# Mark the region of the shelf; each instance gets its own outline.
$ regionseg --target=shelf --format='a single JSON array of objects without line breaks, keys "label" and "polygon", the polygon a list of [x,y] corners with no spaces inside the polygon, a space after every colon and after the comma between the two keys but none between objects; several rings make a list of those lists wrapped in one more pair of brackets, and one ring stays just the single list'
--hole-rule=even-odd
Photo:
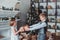
[{"label": "shelf", "polygon": [[[53,29],[54,28],[47,28],[49,29]],[[54,30],[55,30],[56,29],[54,29]]]},{"label": "shelf", "polygon": [[55,33],[55,29],[46,29],[52,33]]},{"label": "shelf", "polygon": [[[46,29],[52,33],[55,33],[55,30],[56,29]],[[56,30],[58,32],[60,32],[60,30]]]},{"label": "shelf", "polygon": [[57,19],[59,17],[60,20],[60,16],[57,15]]},{"label": "shelf", "polygon": [[[47,9],[50,10],[57,9],[55,8],[51,8],[53,9]],[[60,8],[57,8],[58,9],[56,10],[60,10]],[[45,9],[47,8],[42,8]]]},{"label": "shelf", "polygon": [[0,10],[0,17],[13,17],[17,14],[18,14],[19,11],[12,11]]},{"label": "shelf", "polygon": [[54,22],[47,22],[50,23],[56,23]]},{"label": "shelf", "polygon": [[56,22],[59,23],[60,23],[60,22]]},{"label": "shelf", "polygon": [[9,30],[11,27],[7,25],[3,25],[5,26],[0,26],[0,31]]},{"label": "shelf", "polygon": [[53,24],[55,22],[49,22],[47,23],[52,23]]},{"label": "shelf", "polygon": [[8,21],[4,20],[6,21],[0,21],[0,32],[2,30],[6,30],[10,29],[9,23],[9,19]]},{"label": "shelf", "polygon": [[[39,3],[46,3],[47,5],[47,2],[41,2]],[[56,3],[54,2],[48,2],[49,3]]]},{"label": "shelf", "polygon": [[56,16],[54,15],[47,15],[50,16]]},{"label": "shelf", "polygon": [[58,2],[56,3],[60,5],[60,2]]},{"label": "shelf", "polygon": [[55,31],[60,32],[60,30],[56,29],[58,30]]},{"label": "shelf", "polygon": [[19,12],[21,11],[17,11],[13,10],[14,11],[8,10],[0,10],[2,12]]},{"label": "shelf", "polygon": [[[47,9],[50,10],[55,10],[56,8],[51,8],[53,9]],[[46,11],[46,8],[43,8],[43,11],[45,9]],[[56,10],[60,10],[60,8],[57,8],[58,9]]]},{"label": "shelf", "polygon": [[[47,26],[49,27],[48,25],[49,25],[53,28],[56,25],[57,26],[56,24],[60,23],[60,22],[56,22],[56,19],[58,18],[57,16],[60,16],[60,8],[58,7],[58,4],[60,6],[60,2],[42,2],[40,1],[39,6],[40,8],[43,8],[41,9],[42,11],[46,11],[48,15],[48,19],[51,19],[49,21],[52,21],[52,22],[48,22],[48,25]],[[50,29],[48,28],[48,31],[50,31],[50,32],[55,32],[56,30],[55,29]],[[56,11],[57,11],[57,15],[56,15]],[[48,9],[49,7],[50,9]],[[56,6],[57,6],[57,9]],[[56,4],[57,3],[57,5]],[[46,8],[46,7],[48,7]],[[57,0],[56,1],[57,1]],[[40,6],[41,6],[41,7]],[[51,15],[52,14],[52,15]],[[57,17],[57,18],[56,17]],[[58,21],[59,21],[59,20]],[[60,25],[60,24],[59,24]],[[59,27],[60,27],[60,26]]]},{"label": "shelf", "polygon": [[[57,2],[55,2],[51,1],[53,2],[48,2],[48,3],[55,3]],[[40,2],[41,3],[47,3],[47,2]],[[58,2],[56,3],[60,3],[60,1],[56,1]]]},{"label": "shelf", "polygon": [[[48,9],[48,10],[52,10],[57,8],[53,8],[52,9]],[[48,8],[43,8],[43,10],[46,9]]]},{"label": "shelf", "polygon": [[[57,31],[60,31],[60,29],[56,29]],[[54,28],[47,28],[49,29],[53,29]],[[55,30],[55,29],[54,29],[54,30]]]},{"label": "shelf", "polygon": [[[51,8],[53,9],[47,9],[49,10],[53,10],[54,9],[55,11],[56,8]],[[56,10],[60,10],[60,8],[57,8],[58,9]],[[45,9],[47,8],[42,8]]]},{"label": "shelf", "polygon": [[[54,24],[54,22],[48,22],[48,24]],[[60,23],[60,22],[56,22],[57,24]]]},{"label": "shelf", "polygon": [[10,37],[6,37],[1,39],[0,40],[11,40]]},{"label": "shelf", "polygon": [[41,3],[47,3],[45,2],[38,2]]},{"label": "shelf", "polygon": [[55,16],[48,16],[49,18],[53,17],[51,18],[55,18]]},{"label": "shelf", "polygon": [[58,30],[60,31],[60,29],[55,29]]},{"label": "shelf", "polygon": [[57,15],[57,17],[60,16],[60,15]]},{"label": "shelf", "polygon": [[60,8],[57,8],[57,10],[60,10]]}]

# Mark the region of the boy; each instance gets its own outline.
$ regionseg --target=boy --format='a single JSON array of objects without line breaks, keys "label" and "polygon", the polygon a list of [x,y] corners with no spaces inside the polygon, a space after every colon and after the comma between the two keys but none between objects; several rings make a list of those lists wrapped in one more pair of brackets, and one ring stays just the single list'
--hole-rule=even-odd
[{"label": "boy", "polygon": [[38,23],[31,26],[28,26],[31,28],[26,27],[25,30],[26,31],[36,30],[39,29],[38,36],[37,40],[45,40],[46,34],[46,28],[47,30],[46,25],[47,27],[46,20],[46,14],[45,13],[41,13],[40,15],[39,13],[39,18],[40,22],[38,22]]}]

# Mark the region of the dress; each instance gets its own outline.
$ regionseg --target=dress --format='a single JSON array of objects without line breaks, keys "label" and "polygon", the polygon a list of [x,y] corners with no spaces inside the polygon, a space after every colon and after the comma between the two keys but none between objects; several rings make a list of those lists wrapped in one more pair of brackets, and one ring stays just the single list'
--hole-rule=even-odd
[{"label": "dress", "polygon": [[11,40],[19,40],[18,35],[14,35],[13,30],[15,28],[17,32],[17,28],[12,26],[11,29]]}]

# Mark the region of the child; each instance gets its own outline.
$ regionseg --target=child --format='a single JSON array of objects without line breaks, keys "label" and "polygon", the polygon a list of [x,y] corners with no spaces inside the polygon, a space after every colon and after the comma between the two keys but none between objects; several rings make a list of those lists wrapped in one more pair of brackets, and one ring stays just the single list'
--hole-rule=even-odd
[{"label": "child", "polygon": [[11,18],[10,22],[11,30],[11,40],[19,40],[18,37],[18,35],[15,35],[15,34],[17,30],[16,26],[16,22],[15,18]]},{"label": "child", "polygon": [[47,28],[46,25],[47,27],[46,21],[47,17],[46,19],[46,14],[45,13],[41,13],[40,15],[39,13],[39,18],[40,22],[38,22],[38,23],[31,26],[28,26],[31,28],[26,27],[25,30],[26,31],[36,30],[39,29],[38,36],[37,40],[45,40],[46,34],[47,29],[46,31]]}]

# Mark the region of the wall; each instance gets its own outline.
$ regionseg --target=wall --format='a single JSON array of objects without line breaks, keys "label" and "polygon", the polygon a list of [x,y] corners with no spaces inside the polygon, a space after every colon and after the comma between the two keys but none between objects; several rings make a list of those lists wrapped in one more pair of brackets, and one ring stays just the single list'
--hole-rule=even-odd
[{"label": "wall", "polygon": [[[21,1],[20,10],[22,13],[26,13],[28,10],[30,6],[30,0],[19,0]],[[17,1],[18,0],[8,0],[10,1],[6,0],[0,0],[0,7],[3,6],[10,8],[10,7],[14,7]]]}]

